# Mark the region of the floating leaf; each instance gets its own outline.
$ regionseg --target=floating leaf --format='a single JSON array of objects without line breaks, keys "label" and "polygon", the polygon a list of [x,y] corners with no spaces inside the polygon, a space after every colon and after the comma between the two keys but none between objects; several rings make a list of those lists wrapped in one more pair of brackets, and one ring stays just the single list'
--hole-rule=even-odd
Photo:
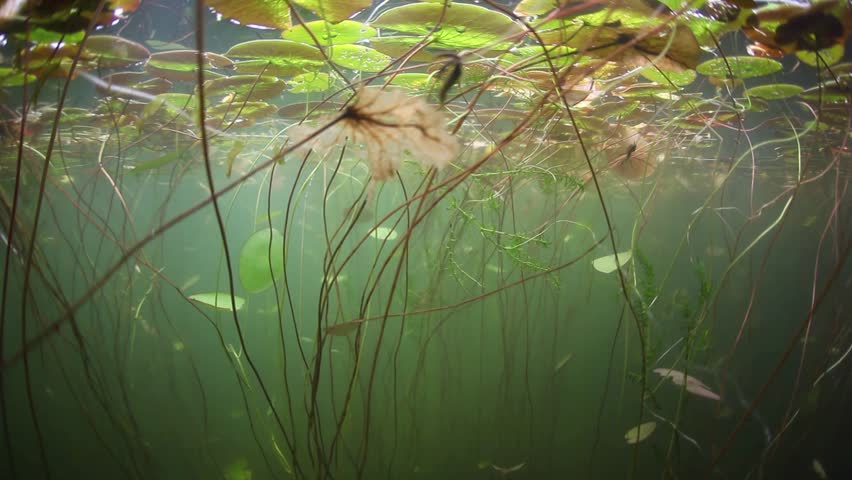
[{"label": "floating leaf", "polygon": [[148,60],[150,53],[147,48],[140,44],[120,37],[107,35],[93,35],[86,41],[85,46],[86,53],[97,57],[96,64],[102,68],[109,68],[128,65]]},{"label": "floating leaf", "polygon": [[29,83],[37,79],[37,75],[26,74],[15,69],[7,67],[0,67],[0,87],[14,87],[24,85],[25,83]]},{"label": "floating leaf", "polygon": [[242,24],[263,26],[271,28],[284,29],[290,27],[290,6],[288,0],[205,0],[206,4],[224,16],[236,20]]},{"label": "floating leaf", "polygon": [[[782,64],[775,60],[767,58],[744,56],[731,56],[733,57],[716,58],[706,61],[697,66],[696,70],[703,75],[721,78],[729,78],[732,74],[733,78],[744,79],[772,74],[782,70]],[[730,66],[730,73],[727,67]]]},{"label": "floating leaf", "polygon": [[402,73],[394,76],[391,80],[391,84],[405,87],[413,89],[425,89],[431,81],[431,75],[424,73]]},{"label": "floating leaf", "polygon": [[262,100],[271,98],[280,95],[286,87],[285,82],[273,76],[241,75],[233,75],[235,76],[225,77],[204,81],[205,92],[212,96],[223,94],[235,94],[234,98],[236,101],[257,100]]},{"label": "floating leaf", "polygon": [[[223,310],[232,311],[231,295],[226,292],[212,292],[210,293],[203,293],[192,295],[188,298],[193,301]],[[233,296],[233,302],[238,310],[242,309],[245,303],[245,299],[238,296]]]},{"label": "floating leaf", "polygon": [[670,378],[675,385],[681,386],[685,386],[687,391],[696,395],[718,401],[720,400],[720,396],[711,390],[709,387],[699,380],[682,372],[675,370],[662,368],[658,368],[653,371],[661,376]]},{"label": "floating leaf", "polygon": [[[117,72],[105,76],[102,79],[107,86],[114,86],[127,87],[133,90],[145,92],[151,95],[156,95],[168,92],[172,88],[172,83],[166,79],[157,77],[152,78],[147,74],[143,72]],[[128,98],[135,99],[136,95],[129,95],[127,92],[120,89],[113,89],[100,85],[96,85],[95,88],[101,94],[121,98]]]},{"label": "floating leaf", "polygon": [[624,437],[628,444],[635,444],[644,440],[652,434],[656,428],[656,422],[652,421],[644,423],[632,428],[625,433]]},{"label": "floating leaf", "polygon": [[278,109],[278,116],[289,119],[304,119],[308,114],[315,115],[326,113],[338,112],[344,106],[336,102],[302,102],[283,106]]},{"label": "floating leaf", "polygon": [[804,63],[811,66],[825,67],[827,65],[831,66],[843,59],[844,53],[844,45],[840,44],[814,52],[805,50],[796,52],[796,56]]},{"label": "floating leaf", "polygon": [[672,84],[679,87],[685,86],[691,84],[697,76],[694,70],[686,70],[682,72],[670,72],[672,71],[660,72],[655,66],[650,66],[642,69],[640,72],[641,75],[649,80],[656,82],[662,85],[668,85]]},{"label": "floating leaf", "polygon": [[[197,77],[198,56],[195,50],[178,50],[151,54],[145,66],[145,70],[149,73],[169,80],[186,81],[194,81]],[[202,68],[233,68],[234,64],[227,57],[213,53],[207,52],[202,55]]]},{"label": "floating leaf", "polygon": [[320,72],[311,72],[294,76],[288,83],[291,87],[290,91],[294,93],[300,93],[323,92],[332,88],[334,82],[328,74]]},{"label": "floating leaf", "polygon": [[602,273],[612,273],[620,267],[625,265],[632,257],[632,251],[626,251],[617,253],[618,263],[616,261],[615,255],[609,255],[597,258],[592,263],[594,269]]},{"label": "floating leaf", "polygon": [[466,48],[480,47],[503,40],[522,31],[518,25],[508,16],[497,11],[474,5],[455,3],[448,6],[436,3],[417,3],[389,9],[380,15],[372,24],[374,26],[419,35],[433,34],[432,40],[445,47]]},{"label": "floating leaf", "polygon": [[284,259],[283,255],[284,237],[275,229],[263,229],[251,235],[242,248],[239,259],[239,276],[244,289],[251,293],[256,293],[264,290],[273,285],[274,278],[278,277],[284,270]]},{"label": "floating leaf", "polygon": [[[347,20],[334,24],[322,20],[318,20],[295,26],[282,33],[282,39],[314,45],[317,40],[321,46],[350,44],[366,39],[374,37],[378,34],[375,29],[359,22]],[[313,34],[316,39],[312,38],[309,32]]]},{"label": "floating leaf", "polygon": [[747,95],[771,100],[774,99],[781,99],[793,97],[797,95],[803,91],[803,88],[797,85],[789,84],[772,84],[753,87],[746,90]]},{"label": "floating leaf", "polygon": [[524,16],[529,16],[540,15],[551,11],[559,4],[564,2],[561,0],[522,0],[515,8],[513,12],[517,15]]},{"label": "floating leaf", "polygon": [[242,43],[235,45],[229,49],[226,55],[233,58],[244,58],[253,60],[237,63],[237,70],[241,73],[262,73],[268,75],[294,75],[314,70],[319,66],[324,65],[326,61],[320,50],[315,47],[303,43],[286,40],[276,40],[256,40]]},{"label": "floating leaf", "polygon": [[320,17],[330,22],[335,23],[345,20],[371,5],[371,0],[293,0],[293,2],[310,10]]},{"label": "floating leaf", "polygon": [[381,240],[386,240],[391,241],[395,240],[398,236],[397,232],[392,229],[387,227],[380,226],[370,233],[371,237]]},{"label": "floating leaf", "polygon": [[274,105],[269,104],[265,102],[254,102],[232,101],[234,102],[223,103],[207,109],[207,114],[213,117],[221,117],[222,123],[230,123],[238,114],[240,119],[257,119],[267,117],[275,114],[278,108]]},{"label": "floating leaf", "polygon": [[330,59],[336,64],[343,67],[366,72],[379,72],[388,66],[391,60],[390,57],[378,51],[368,47],[360,45],[340,45],[329,49]]}]

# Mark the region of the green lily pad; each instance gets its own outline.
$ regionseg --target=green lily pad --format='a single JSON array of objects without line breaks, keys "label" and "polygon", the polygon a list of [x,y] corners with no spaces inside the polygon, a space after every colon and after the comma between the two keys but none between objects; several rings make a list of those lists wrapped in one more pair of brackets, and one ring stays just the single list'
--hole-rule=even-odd
[{"label": "green lily pad", "polygon": [[97,64],[102,68],[110,68],[120,66],[124,66],[144,61],[148,59],[150,55],[149,50],[144,46],[138,43],[117,36],[105,35],[93,35],[85,42],[85,53],[97,56]]},{"label": "green lily pad", "polygon": [[272,28],[283,29],[290,27],[290,3],[286,0],[255,0],[251,1],[241,0],[205,0],[206,4],[225,17],[233,19],[243,24],[256,25]]},{"label": "green lily pad", "polygon": [[674,85],[680,87],[689,85],[694,81],[697,75],[694,70],[685,70],[682,72],[667,71],[662,74],[656,67],[651,66],[641,69],[640,74],[647,79],[663,85]]},{"label": "green lily pad", "polygon": [[366,39],[377,36],[377,31],[373,28],[359,22],[348,20],[335,24],[320,20],[305,23],[304,25],[295,26],[282,33],[282,39],[299,42],[311,45],[315,45],[315,41],[308,32],[313,33],[319,44],[324,46],[350,44]]},{"label": "green lily pad", "polygon": [[[173,81],[195,81],[197,76],[198,61],[196,51],[192,50],[179,50],[175,51],[168,51],[151,54],[145,65],[145,70],[150,74]],[[233,68],[234,64],[231,60],[224,56],[208,52],[202,56],[202,68]]]},{"label": "green lily pad", "polygon": [[425,89],[431,82],[431,75],[424,73],[404,73],[394,76],[391,81],[391,84],[413,89]]},{"label": "green lily pad", "polygon": [[360,45],[341,45],[330,48],[328,51],[331,59],[335,64],[343,67],[366,72],[377,72],[382,70],[388,66],[391,60],[390,57],[378,51],[368,47]]},{"label": "green lily pad", "polygon": [[278,107],[264,102],[249,102],[235,101],[217,105],[207,109],[207,114],[213,117],[222,117],[223,122],[230,122],[236,114],[242,119],[257,119],[272,116],[277,112]]},{"label": "green lily pad", "polygon": [[646,422],[632,428],[625,433],[624,437],[628,444],[634,444],[642,441],[649,437],[653,433],[656,428],[656,422],[650,421],[651,422]]},{"label": "green lily pad", "polygon": [[796,96],[802,92],[803,88],[797,85],[789,84],[771,84],[753,87],[746,90],[747,95],[771,100],[774,99],[782,99]]},{"label": "green lily pad", "polygon": [[262,100],[271,98],[280,95],[286,87],[285,82],[273,76],[241,75],[229,76],[205,81],[204,86],[206,93],[212,96],[231,93],[236,94],[236,101],[251,100]]},{"label": "green lily pad", "polygon": [[370,7],[372,0],[293,0],[293,2],[301,6],[310,10],[318,16],[330,22],[335,23],[340,22],[347,19],[363,9]]},{"label": "green lily pad", "polygon": [[324,92],[332,88],[334,84],[333,80],[328,74],[320,72],[311,72],[294,76],[288,83],[291,87],[290,91],[296,93]]},{"label": "green lily pad", "polygon": [[828,48],[822,49],[816,52],[808,51],[803,50],[796,52],[796,56],[804,63],[811,66],[825,67],[827,65],[831,66],[836,64],[843,59],[844,53],[844,45],[840,44]]},{"label": "green lily pad", "polygon": [[[209,293],[205,293],[195,294],[188,297],[190,300],[222,310],[232,311],[231,295],[226,292],[211,292]],[[245,304],[245,299],[238,296],[233,296],[233,302],[236,307],[236,311],[242,309]]]},{"label": "green lily pad", "polygon": [[514,9],[513,13],[520,16],[529,16],[540,15],[549,12],[562,2],[555,0],[522,0]]},{"label": "green lily pad", "polygon": [[454,3],[446,7],[441,3],[417,3],[389,9],[380,15],[371,25],[410,34],[425,35],[432,33],[432,38],[444,46],[456,48],[475,48],[497,42],[522,31],[520,27],[508,16],[497,11],[474,5]]},{"label": "green lily pad", "polygon": [[233,58],[252,59],[252,63],[241,62],[237,64],[237,68],[240,73],[258,73],[262,71],[267,75],[294,75],[307,72],[309,68],[314,69],[318,66],[324,65],[326,61],[320,50],[315,47],[303,43],[287,40],[257,40],[245,42],[235,45],[229,49],[226,55]]},{"label": "green lily pad", "polygon": [[625,265],[632,257],[632,251],[626,251],[617,253],[618,259],[618,263],[616,263],[615,255],[607,255],[593,260],[592,264],[594,269],[602,273],[612,273],[620,267]]},{"label": "green lily pad", "polygon": [[[745,56],[732,56],[734,57],[716,58],[703,62],[696,67],[696,70],[703,75],[724,78],[728,78],[732,74],[734,78],[740,79],[744,79],[767,75],[775,73],[782,69],[782,64],[775,60],[768,58]],[[730,73],[727,67],[730,66]]]},{"label": "green lily pad", "polygon": [[272,285],[274,279],[284,272],[284,260],[283,256],[284,240],[283,235],[274,229],[263,229],[250,236],[243,246],[239,259],[239,276],[244,289],[253,294],[264,290]]},{"label": "green lily pad", "polygon": [[0,67],[0,87],[14,87],[24,85],[25,83],[29,83],[37,79],[37,75],[28,74],[9,67]]}]

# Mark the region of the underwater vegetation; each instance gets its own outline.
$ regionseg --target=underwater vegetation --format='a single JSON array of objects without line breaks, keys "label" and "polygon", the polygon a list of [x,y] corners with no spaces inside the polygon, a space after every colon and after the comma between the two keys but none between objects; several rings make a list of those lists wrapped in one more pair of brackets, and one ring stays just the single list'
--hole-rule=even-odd
[{"label": "underwater vegetation", "polygon": [[842,0],[519,0],[437,1],[304,0],[8,0],[0,4],[0,241],[3,265],[0,318],[0,478],[261,479],[488,478],[849,478],[852,331],[850,147],[852,136],[852,5]]}]

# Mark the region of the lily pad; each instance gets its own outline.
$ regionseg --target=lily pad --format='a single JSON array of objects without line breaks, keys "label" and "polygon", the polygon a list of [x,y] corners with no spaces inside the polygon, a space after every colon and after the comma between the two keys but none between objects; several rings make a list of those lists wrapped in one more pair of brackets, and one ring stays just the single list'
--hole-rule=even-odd
[{"label": "lily pad", "polygon": [[208,95],[235,94],[236,101],[255,100],[262,100],[271,98],[280,95],[286,87],[285,82],[273,76],[241,75],[229,76],[205,81],[204,85],[205,91]]},{"label": "lily pad", "polygon": [[594,269],[602,273],[612,273],[620,267],[625,265],[632,257],[632,251],[617,252],[618,262],[616,263],[615,255],[608,255],[594,259],[592,263]]},{"label": "lily pad", "polygon": [[[697,66],[696,70],[703,75],[721,78],[729,78],[732,74],[733,78],[744,79],[767,75],[775,73],[782,69],[782,64],[775,60],[768,58],[745,56],[731,56],[733,57],[717,58],[706,61]],[[730,71],[727,69],[730,65]]]},{"label": "lily pad", "polygon": [[686,70],[682,72],[672,72],[670,71],[661,73],[658,69],[652,66],[641,69],[640,74],[647,79],[663,85],[668,85],[672,84],[679,87],[685,86],[691,84],[697,76],[694,70]]},{"label": "lily pad", "polygon": [[238,63],[237,68],[240,73],[258,73],[262,71],[268,75],[294,75],[307,72],[307,66],[312,69],[325,64],[326,61],[320,50],[315,47],[303,43],[287,40],[273,40],[257,40],[245,42],[235,45],[229,49],[226,55],[233,58],[251,59],[251,63],[242,62]]},{"label": "lily pad", "polygon": [[7,67],[0,67],[0,87],[14,87],[24,85],[25,83],[29,83],[37,79],[37,75],[26,74],[15,69]]},{"label": "lily pad", "polygon": [[340,22],[347,19],[363,9],[370,7],[372,0],[294,0],[292,2],[310,10],[318,16],[330,22],[335,23]]},{"label": "lily pad", "polygon": [[243,24],[264,26],[270,28],[285,29],[291,26],[290,13],[290,3],[286,0],[205,0],[206,4],[224,16],[235,20]]},{"label": "lily pad", "polygon": [[650,421],[651,422],[646,422],[632,428],[625,433],[624,437],[628,444],[634,444],[642,441],[649,437],[653,433],[656,428],[656,422]]},{"label": "lily pad", "polygon": [[320,45],[327,46],[336,45],[351,44],[366,39],[377,36],[377,31],[371,27],[359,22],[348,20],[335,24],[320,20],[305,23],[304,25],[295,26],[282,33],[282,38],[286,40],[295,41],[311,45],[315,45],[315,41],[308,32],[312,33]]},{"label": "lily pad", "polygon": [[402,73],[393,77],[390,83],[393,85],[401,86],[413,89],[425,89],[431,82],[432,75],[424,73]]},{"label": "lily pad", "polygon": [[[226,292],[211,292],[209,293],[205,293],[195,294],[188,297],[190,300],[222,310],[232,311],[231,295]],[[238,296],[233,296],[233,302],[236,307],[236,311],[242,309],[245,304],[245,299]]]},{"label": "lily pad", "polygon": [[774,99],[782,99],[796,96],[802,92],[803,88],[797,85],[789,84],[772,84],[753,87],[746,90],[746,93],[750,96],[771,100]]},{"label": "lily pad", "polygon": [[295,76],[288,82],[291,87],[290,91],[294,93],[300,93],[323,92],[331,89],[334,83],[332,79],[328,74],[320,72],[312,72],[298,75]]},{"label": "lily pad", "polygon": [[796,52],[796,56],[804,63],[811,66],[825,67],[827,65],[831,66],[836,64],[844,58],[844,45],[839,44],[828,48],[822,49],[816,52],[808,51],[804,50]]},{"label": "lily pad", "polygon": [[217,105],[207,109],[207,114],[213,117],[222,117],[223,122],[227,123],[233,120],[233,116],[238,115],[242,119],[257,119],[272,116],[277,112],[278,107],[264,102],[240,102],[234,101]]},{"label": "lily pad", "polygon": [[102,68],[109,68],[129,65],[147,60],[150,55],[149,50],[144,46],[138,43],[117,36],[105,35],[93,35],[86,41],[85,46],[86,53],[97,57],[96,64]]},{"label": "lily pad", "polygon": [[522,31],[520,27],[508,16],[497,11],[474,5],[456,3],[446,6],[442,3],[417,3],[389,9],[380,15],[371,25],[410,34],[425,35],[432,33],[433,39],[443,46],[458,48],[471,48],[480,47],[503,40]]},{"label": "lily pad", "polygon": [[[178,50],[151,54],[145,66],[145,70],[150,74],[173,81],[194,81],[197,76],[198,61],[196,51],[192,50]],[[207,52],[203,54],[201,67],[206,68],[233,68],[234,64],[231,60],[224,56]]]},{"label": "lily pad", "polygon": [[276,229],[263,229],[250,236],[243,246],[239,259],[239,276],[244,289],[253,294],[264,290],[272,285],[274,279],[282,274],[284,269],[284,260],[283,256],[284,238]]},{"label": "lily pad", "polygon": [[378,51],[368,47],[360,45],[339,45],[329,49],[330,59],[336,64],[343,67],[366,72],[379,72],[388,66],[391,60],[390,57]]}]

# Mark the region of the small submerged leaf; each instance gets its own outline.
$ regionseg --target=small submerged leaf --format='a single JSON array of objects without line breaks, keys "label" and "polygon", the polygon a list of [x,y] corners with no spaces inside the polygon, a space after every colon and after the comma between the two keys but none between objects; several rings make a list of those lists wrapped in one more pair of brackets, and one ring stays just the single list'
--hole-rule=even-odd
[{"label": "small submerged leaf", "polygon": [[[226,292],[212,292],[206,293],[195,294],[188,297],[190,300],[219,309],[230,311],[232,311],[231,295]],[[236,310],[240,310],[245,304],[245,299],[238,296],[233,296],[234,303],[236,307]]]},{"label": "small submerged leaf", "polygon": [[283,235],[276,230],[267,228],[254,233],[244,244],[239,256],[239,276],[244,289],[251,293],[257,293],[266,289],[272,285],[275,278],[281,275],[284,269],[284,259],[283,255],[284,241]]},{"label": "small submerged leaf", "polygon": [[386,240],[391,241],[395,240],[398,236],[397,232],[392,229],[387,227],[380,226],[370,233],[370,236],[379,240]]},{"label": "small submerged leaf", "polygon": [[612,273],[620,267],[625,265],[632,257],[632,251],[626,251],[617,253],[618,259],[618,263],[616,263],[616,255],[610,255],[604,256],[593,260],[592,264],[594,269],[602,273]]},{"label": "small submerged leaf", "polygon": [[569,361],[573,358],[573,353],[567,353],[563,358],[558,361],[554,368],[554,374],[558,373],[561,369],[565,367]]},{"label": "small submerged leaf", "polygon": [[687,391],[693,394],[716,401],[720,401],[720,396],[714,392],[706,385],[696,378],[676,370],[662,368],[658,368],[653,371],[661,376],[670,378],[675,385],[684,386]]},{"label": "small submerged leaf", "polygon": [[652,421],[644,423],[632,428],[625,433],[624,437],[628,444],[634,444],[643,441],[653,433],[656,428],[656,422]]},{"label": "small submerged leaf", "polygon": [[350,334],[356,332],[360,325],[364,323],[363,320],[353,320],[351,321],[347,321],[336,324],[329,327],[325,330],[326,335],[339,336],[345,336]]}]

